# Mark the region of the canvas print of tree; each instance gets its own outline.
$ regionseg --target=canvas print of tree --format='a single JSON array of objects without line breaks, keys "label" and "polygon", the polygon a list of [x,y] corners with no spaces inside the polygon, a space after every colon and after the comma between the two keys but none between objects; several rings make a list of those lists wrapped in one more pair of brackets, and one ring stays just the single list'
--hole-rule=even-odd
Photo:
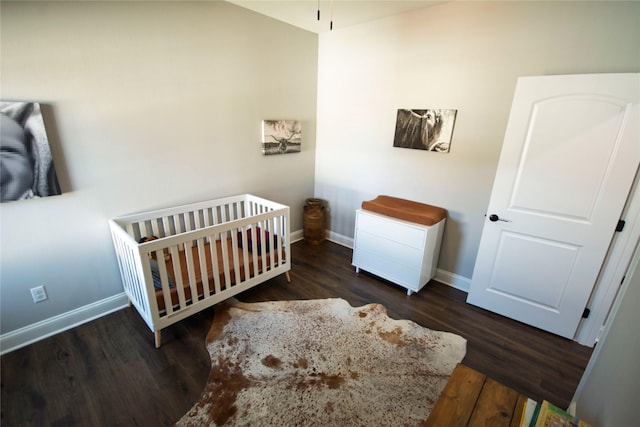
[{"label": "canvas print of tree", "polygon": [[394,141],[394,147],[408,148],[439,152],[450,152],[451,141],[457,110],[447,109],[398,109]]},{"label": "canvas print of tree", "polygon": [[300,121],[294,120],[263,120],[262,125],[262,151],[264,155],[292,153],[301,151],[302,135],[302,125]]},{"label": "canvas print of tree", "polygon": [[0,201],[5,202],[57,195],[61,194],[39,102],[0,102]]}]

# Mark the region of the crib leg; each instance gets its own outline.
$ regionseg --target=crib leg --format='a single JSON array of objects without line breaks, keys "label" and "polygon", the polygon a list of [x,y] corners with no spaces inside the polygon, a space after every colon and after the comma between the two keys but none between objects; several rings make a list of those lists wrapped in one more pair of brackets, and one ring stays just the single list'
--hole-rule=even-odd
[{"label": "crib leg", "polygon": [[291,281],[290,273],[288,270],[285,274],[286,276],[287,282],[290,283]]},{"label": "crib leg", "polygon": [[154,332],[155,338],[155,346],[156,348],[160,348],[161,344],[161,330],[158,330]]}]

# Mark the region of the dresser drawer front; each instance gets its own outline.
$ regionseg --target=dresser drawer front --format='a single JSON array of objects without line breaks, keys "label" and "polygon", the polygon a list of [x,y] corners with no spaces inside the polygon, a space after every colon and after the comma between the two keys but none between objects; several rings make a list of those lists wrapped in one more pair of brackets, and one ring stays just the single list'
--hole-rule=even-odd
[{"label": "dresser drawer front", "polygon": [[400,242],[404,245],[416,248],[422,248],[424,245],[426,230],[421,228],[390,219],[390,218],[362,212],[358,210],[357,219],[357,227],[358,231],[364,231],[371,234],[379,236],[390,241]]},{"label": "dresser drawer front", "polygon": [[404,265],[396,263],[383,254],[369,251],[365,249],[361,249],[354,252],[353,264],[357,267],[378,276],[409,289],[414,290],[418,290],[421,284],[419,283],[420,275],[420,271],[413,268],[408,268]]},{"label": "dresser drawer front", "polygon": [[409,246],[402,242],[396,241],[377,235],[359,229],[356,241],[356,251],[365,250],[379,255],[392,262],[403,266],[406,268],[419,268],[422,261],[422,251],[417,248]]}]

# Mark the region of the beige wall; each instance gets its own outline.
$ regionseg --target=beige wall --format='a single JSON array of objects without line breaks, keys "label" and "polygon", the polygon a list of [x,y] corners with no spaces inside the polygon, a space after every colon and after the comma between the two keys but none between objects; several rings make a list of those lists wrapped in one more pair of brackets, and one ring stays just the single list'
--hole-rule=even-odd
[{"label": "beige wall", "polygon": [[640,320],[640,312],[637,308],[640,304],[640,249],[638,247],[613,310],[614,318],[609,321],[602,338],[596,347],[573,400],[578,417],[598,427],[616,427],[638,425],[637,407],[638,381],[640,370],[637,360],[640,353],[640,336],[636,330]]},{"label": "beige wall", "polygon": [[[318,119],[315,195],[328,200],[331,207],[331,230],[348,241],[352,237],[356,210],[362,201],[383,193],[445,207],[449,213],[439,265],[453,283],[464,288],[471,278],[483,224],[516,82],[518,76],[535,75],[640,71],[640,2],[473,2],[449,3],[321,35],[319,48]],[[392,147],[397,108],[441,108],[458,110],[450,154],[435,153]]]},{"label": "beige wall", "polygon": [[[123,292],[106,219],[133,212],[248,192],[292,206],[292,230],[301,229],[304,199],[313,195],[316,108],[317,36],[224,2],[1,2],[1,58],[0,97],[4,100],[31,100],[46,103],[55,161],[64,195],[0,205],[0,321],[2,334]],[[264,157],[260,150],[261,119],[302,119],[304,138],[302,153]],[[45,284],[50,300],[34,305],[29,288]]]}]

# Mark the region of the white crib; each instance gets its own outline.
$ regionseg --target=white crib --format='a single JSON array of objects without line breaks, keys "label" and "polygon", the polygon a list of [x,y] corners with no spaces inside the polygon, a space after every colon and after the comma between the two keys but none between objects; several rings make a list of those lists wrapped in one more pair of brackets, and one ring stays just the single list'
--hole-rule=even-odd
[{"label": "white crib", "polygon": [[[290,227],[288,206],[251,195],[246,194],[236,196],[120,217],[109,221],[115,249],[126,295],[155,335],[155,347],[160,347],[162,329],[202,310],[283,273],[290,282]],[[140,243],[145,238],[156,239]]]}]

